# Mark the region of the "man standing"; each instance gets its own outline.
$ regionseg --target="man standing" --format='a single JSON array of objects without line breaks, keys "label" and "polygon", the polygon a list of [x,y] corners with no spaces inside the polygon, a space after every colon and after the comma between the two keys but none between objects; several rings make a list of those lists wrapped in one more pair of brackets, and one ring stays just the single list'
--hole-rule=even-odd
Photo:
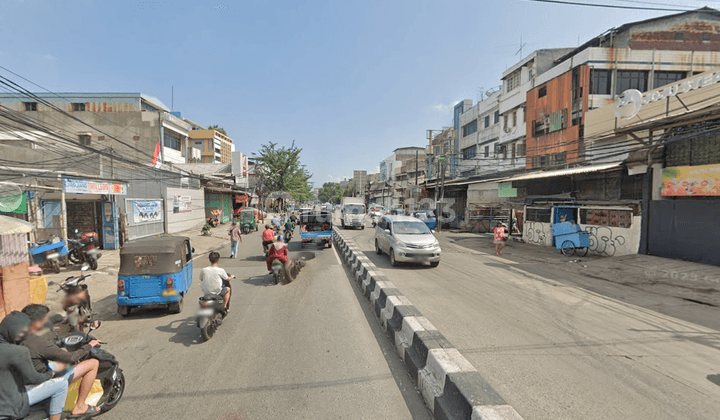
[{"label": "man standing", "polygon": [[200,274],[201,288],[204,294],[214,294],[222,296],[226,310],[229,310],[229,305],[231,294],[231,289],[229,281],[235,277],[233,276],[229,276],[226,271],[218,266],[218,262],[220,258],[220,253],[212,251],[209,255],[210,266],[202,269]]},{"label": "man standing", "polygon": [[80,381],[77,403],[71,412],[71,416],[80,416],[91,417],[100,413],[97,407],[89,406],[85,402],[97,375],[99,364],[97,359],[92,358],[78,362],[87,356],[92,348],[99,344],[98,340],[93,340],[88,344],[73,352],[68,352],[55,344],[56,335],[52,330],[42,335],[37,334],[45,328],[48,323],[49,308],[44,305],[32,304],[27,306],[22,310],[31,320],[28,336],[22,341],[22,345],[28,348],[35,368],[40,373],[47,373],[52,371],[58,374],[63,373],[62,377],[70,383]]},{"label": "man standing", "polygon": [[25,337],[30,325],[30,318],[24,313],[17,311],[13,311],[0,322],[0,418],[21,419],[27,417],[30,411],[29,406],[50,398],[49,416],[50,420],[60,420],[67,395],[68,383],[63,378],[51,379],[55,373],[38,373],[33,366],[28,349],[17,344]]},{"label": "man standing", "polygon": [[229,232],[231,243],[231,254],[230,258],[237,258],[237,249],[238,241],[242,243],[242,237],[241,232],[238,226],[236,221],[232,221],[232,226]]}]

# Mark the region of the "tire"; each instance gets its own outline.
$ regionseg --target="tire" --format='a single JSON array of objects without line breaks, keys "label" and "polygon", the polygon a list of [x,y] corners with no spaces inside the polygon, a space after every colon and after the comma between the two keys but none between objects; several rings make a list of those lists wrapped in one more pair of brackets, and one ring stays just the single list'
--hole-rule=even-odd
[{"label": "tire", "polygon": [[201,327],[201,337],[202,337],[204,341],[208,341],[213,337],[216,327],[214,321],[214,319],[210,319],[202,329]]},{"label": "tire", "polygon": [[376,238],[375,242],[375,246],[376,254],[378,255],[382,255],[383,251],[380,249],[379,244]]},{"label": "tire", "polygon": [[375,228],[376,226],[376,222],[372,222],[372,227]]},{"label": "tire", "polygon": [[168,312],[171,314],[177,314],[182,312],[184,305],[184,296],[181,295],[179,301],[174,303],[171,303],[168,307]]},{"label": "tire", "polygon": [[364,224],[362,227],[361,225],[361,230],[364,230],[365,228]]},{"label": "tire", "polygon": [[59,274],[60,272],[60,262],[57,260],[52,260],[50,264],[51,265],[51,269],[55,274]]},{"label": "tire", "polygon": [[131,311],[131,307],[127,306],[118,306],[117,311],[118,314],[123,317],[127,317],[129,316]]},{"label": "tire", "polygon": [[118,377],[113,384],[112,387],[108,392],[108,398],[106,402],[102,404],[98,407],[103,414],[115,407],[122,397],[124,393],[125,385],[125,379],[124,375],[121,370],[118,369]]},{"label": "tire", "polygon": [[562,254],[568,257],[572,256],[575,252],[575,248],[573,242],[569,240],[565,240],[561,245],[561,250]]},{"label": "tire", "polygon": [[588,247],[583,247],[585,248],[576,248],[575,251],[576,255],[580,257],[585,257],[588,253]]},{"label": "tire", "polygon": [[328,248],[332,248],[332,241],[329,241],[328,244]]},{"label": "tire", "polygon": [[70,251],[68,255],[68,259],[74,264],[79,264],[83,261],[78,250],[74,249]]},{"label": "tire", "polygon": [[430,263],[431,267],[438,267],[440,262],[438,261],[436,262],[432,262]]},{"label": "tire", "polygon": [[90,267],[93,271],[97,270],[98,266],[98,262],[96,258],[92,257],[88,257],[88,262]]},{"label": "tire", "polygon": [[396,267],[398,266],[398,263],[395,258],[393,249],[391,249],[389,250],[389,254],[390,262],[391,266]]}]

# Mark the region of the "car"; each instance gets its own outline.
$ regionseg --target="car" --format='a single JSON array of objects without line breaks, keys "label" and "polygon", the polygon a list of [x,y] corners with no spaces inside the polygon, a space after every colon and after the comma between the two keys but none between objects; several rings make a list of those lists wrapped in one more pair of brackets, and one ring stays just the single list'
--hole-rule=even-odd
[{"label": "car", "polygon": [[437,220],[434,215],[430,210],[426,212],[422,211],[420,212],[416,212],[411,215],[417,218],[425,223],[431,230],[435,229],[437,224]]},{"label": "car", "polygon": [[423,221],[417,218],[408,216],[396,216],[391,215],[380,218],[375,229],[375,250],[378,255],[385,253],[389,256],[391,265],[396,266],[402,262],[427,263],[436,268],[440,262],[441,249],[439,243],[431,231]]}]

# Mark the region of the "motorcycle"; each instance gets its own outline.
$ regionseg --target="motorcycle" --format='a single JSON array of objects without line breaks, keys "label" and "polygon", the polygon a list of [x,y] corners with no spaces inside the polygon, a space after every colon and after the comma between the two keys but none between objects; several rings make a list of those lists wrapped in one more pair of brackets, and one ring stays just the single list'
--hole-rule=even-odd
[{"label": "motorcycle", "polygon": [[98,266],[98,259],[103,255],[98,252],[98,248],[99,242],[97,233],[93,232],[86,232],[81,236],[78,230],[75,228],[75,239],[69,239],[71,249],[68,255],[69,260],[76,264],[88,263],[92,270],[97,270]]},{"label": "motorcycle", "polygon": [[274,284],[286,284],[292,281],[293,277],[291,269],[291,262],[288,262],[288,264],[284,264],[281,260],[276,258],[271,263],[271,268],[272,274],[274,278]]},{"label": "motorcycle", "polygon": [[64,241],[59,240],[59,238],[52,236],[48,241],[31,244],[29,250],[34,263],[39,265],[44,270],[56,273],[60,273],[60,259],[68,255],[69,252]]},{"label": "motorcycle", "polygon": [[[97,346],[92,348],[86,359],[94,358],[100,362],[96,379],[102,388],[102,393],[97,402],[93,403],[103,414],[115,407],[123,396],[125,387],[125,377],[115,356],[100,347],[104,342]],[[75,332],[56,340],[56,344],[72,352],[97,339],[89,334],[101,326],[98,320],[87,333]],[[49,399],[44,402],[32,406],[30,414],[25,420],[37,420],[46,419],[49,406]],[[76,403],[70,399],[77,396],[72,396],[69,395],[65,405]],[[93,391],[90,392],[89,399],[93,397]]]},{"label": "motorcycle", "polygon": [[[204,341],[210,340],[219,326],[221,325],[228,312],[224,304],[223,297],[215,294],[207,294],[199,298],[199,304],[200,308],[196,317],[196,322]],[[235,278],[234,276],[230,276],[229,279]]]},{"label": "motorcycle", "polygon": [[293,229],[287,229],[286,227],[284,234],[284,238],[286,243],[289,243],[292,237],[293,232],[294,230],[294,226]]},{"label": "motorcycle", "polygon": [[[61,283],[57,292],[64,291],[65,295],[62,300],[62,306],[66,313],[72,331],[83,331],[84,328],[90,327],[93,322],[94,315],[92,312],[91,299],[89,294],[87,285],[82,282],[92,275],[88,274],[83,274],[79,276],[71,276]],[[87,271],[88,267],[83,265],[81,271]]]}]

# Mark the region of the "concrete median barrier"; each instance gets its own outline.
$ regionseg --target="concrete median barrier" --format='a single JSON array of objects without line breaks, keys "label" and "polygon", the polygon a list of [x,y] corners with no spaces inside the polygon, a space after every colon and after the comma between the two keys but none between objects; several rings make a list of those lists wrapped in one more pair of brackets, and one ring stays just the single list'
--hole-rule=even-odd
[{"label": "concrete median barrier", "polygon": [[484,380],[480,374],[420,312],[370,260],[354,243],[335,228],[333,232],[333,239],[343,263],[348,266],[362,293],[369,301],[381,325],[403,361],[406,368],[436,419],[499,420],[522,420],[521,416]]}]

